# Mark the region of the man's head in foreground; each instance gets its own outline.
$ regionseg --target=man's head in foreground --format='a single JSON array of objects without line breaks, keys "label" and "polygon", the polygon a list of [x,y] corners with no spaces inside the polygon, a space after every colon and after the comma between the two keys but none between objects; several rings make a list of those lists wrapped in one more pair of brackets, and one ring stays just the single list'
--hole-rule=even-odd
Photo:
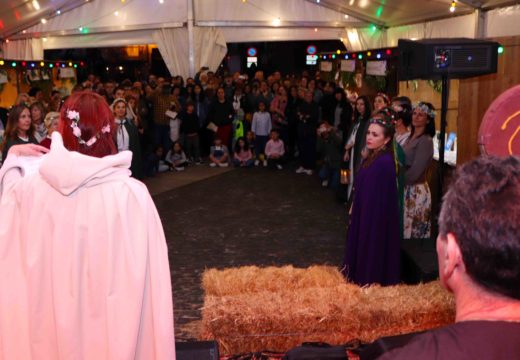
[{"label": "man's head in foreground", "polygon": [[[444,197],[439,220],[439,235],[437,241],[437,248],[440,279],[444,286],[455,294],[457,305],[457,321],[488,317],[508,318],[507,313],[498,314],[505,304],[520,306],[520,158],[511,156],[504,158],[488,156],[479,158],[464,165],[458,170],[457,177]],[[491,307],[482,306],[487,301]],[[471,304],[480,303],[480,306],[471,306]]]}]

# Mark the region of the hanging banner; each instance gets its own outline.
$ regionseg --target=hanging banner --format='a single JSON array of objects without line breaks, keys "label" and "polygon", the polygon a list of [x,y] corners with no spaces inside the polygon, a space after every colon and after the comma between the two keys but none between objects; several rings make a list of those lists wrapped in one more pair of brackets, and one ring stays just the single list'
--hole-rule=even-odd
[{"label": "hanging banner", "polygon": [[320,70],[326,72],[331,72],[332,70],[332,62],[324,61],[320,63]]},{"label": "hanging banner", "polygon": [[386,76],[387,68],[387,62],[385,61],[367,61],[366,66],[366,73],[367,75]]},{"label": "hanging banner", "polygon": [[355,72],[356,61],[354,60],[341,60],[341,71],[344,72]]}]

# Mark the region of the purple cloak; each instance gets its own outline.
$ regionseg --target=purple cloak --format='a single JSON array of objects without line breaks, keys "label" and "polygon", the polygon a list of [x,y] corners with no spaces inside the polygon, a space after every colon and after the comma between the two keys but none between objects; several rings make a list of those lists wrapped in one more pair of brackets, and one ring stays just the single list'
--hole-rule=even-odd
[{"label": "purple cloak", "polygon": [[355,189],[350,225],[348,231],[346,248],[344,272],[348,280],[359,285],[377,283],[383,285],[393,285],[400,282],[400,222],[398,206],[398,194],[395,164],[393,157],[390,153],[385,153],[376,158],[368,167],[361,167],[356,177],[354,185]]}]

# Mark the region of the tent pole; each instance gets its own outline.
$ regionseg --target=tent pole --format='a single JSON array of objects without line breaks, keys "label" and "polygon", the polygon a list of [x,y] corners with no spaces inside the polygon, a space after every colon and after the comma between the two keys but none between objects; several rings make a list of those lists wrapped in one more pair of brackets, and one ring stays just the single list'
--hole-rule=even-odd
[{"label": "tent pole", "polygon": [[187,0],[188,4],[188,19],[187,23],[188,31],[189,58],[189,76],[192,77],[195,75],[195,61],[194,38],[194,0]]}]

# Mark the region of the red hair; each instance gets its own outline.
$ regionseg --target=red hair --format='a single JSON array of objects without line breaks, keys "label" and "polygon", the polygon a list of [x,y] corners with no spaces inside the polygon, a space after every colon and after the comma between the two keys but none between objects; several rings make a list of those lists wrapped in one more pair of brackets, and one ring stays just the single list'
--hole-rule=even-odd
[{"label": "red hair", "polygon": [[[114,139],[114,131],[115,127],[114,118],[111,110],[103,97],[93,92],[76,92],[69,97],[62,106],[60,115],[59,132],[62,134],[64,145],[69,151],[76,151],[89,156],[102,157],[109,155],[116,154],[117,150]],[[79,119],[78,126],[81,131],[81,139],[86,142],[93,137],[97,137],[97,141],[89,147],[85,144],[80,144],[77,137],[73,134],[73,130],[71,126],[72,120],[67,117],[68,110],[79,112]],[[100,130],[109,124],[110,128],[110,132],[104,133]]]}]

